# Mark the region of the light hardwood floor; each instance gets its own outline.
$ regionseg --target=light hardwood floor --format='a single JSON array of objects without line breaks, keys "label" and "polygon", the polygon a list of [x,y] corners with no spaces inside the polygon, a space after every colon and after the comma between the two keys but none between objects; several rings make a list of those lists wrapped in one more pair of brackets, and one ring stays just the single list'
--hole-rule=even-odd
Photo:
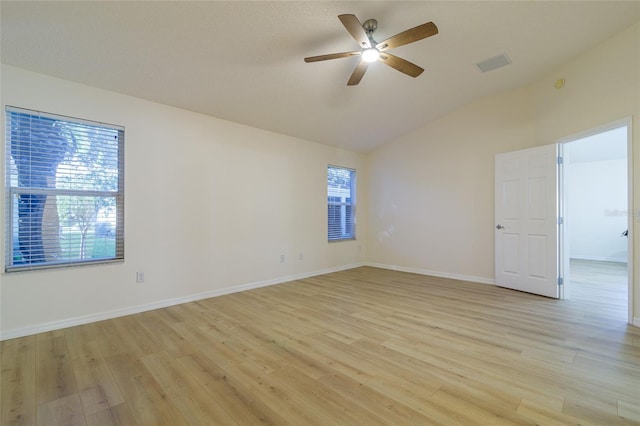
[{"label": "light hardwood floor", "polygon": [[427,425],[590,424],[597,425],[640,424],[640,330],[580,299],[559,301],[491,286],[363,267],[351,270],[8,341],[2,342],[1,425],[251,425],[255,424],[298,425]]},{"label": "light hardwood floor", "polygon": [[609,317],[613,319],[626,320],[628,316],[628,276],[626,263],[571,259],[570,264],[570,274],[571,284],[570,298],[591,306],[600,315]]}]

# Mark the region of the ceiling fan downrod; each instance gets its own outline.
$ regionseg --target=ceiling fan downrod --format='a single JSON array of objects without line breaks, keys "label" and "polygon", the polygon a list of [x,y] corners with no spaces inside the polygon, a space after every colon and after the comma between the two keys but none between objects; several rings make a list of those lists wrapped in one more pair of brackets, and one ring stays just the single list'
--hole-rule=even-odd
[{"label": "ceiling fan downrod", "polygon": [[363,28],[367,34],[367,35],[371,40],[373,34],[376,30],[378,25],[377,20],[373,19],[369,19],[364,22],[363,27]]}]

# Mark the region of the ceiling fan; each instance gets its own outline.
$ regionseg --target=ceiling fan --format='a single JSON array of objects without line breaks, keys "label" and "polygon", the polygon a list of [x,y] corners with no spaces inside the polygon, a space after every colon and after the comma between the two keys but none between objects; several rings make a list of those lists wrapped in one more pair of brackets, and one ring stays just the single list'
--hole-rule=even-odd
[{"label": "ceiling fan", "polygon": [[379,61],[405,74],[415,78],[422,73],[424,69],[406,60],[388,53],[387,50],[414,42],[434,35],[438,33],[438,29],[433,22],[428,22],[395,35],[381,42],[376,42],[373,38],[373,34],[377,28],[377,23],[376,19],[369,19],[362,25],[354,14],[343,14],[338,16],[343,25],[360,46],[361,50],[308,57],[304,59],[307,63],[354,56],[361,56],[361,60],[351,75],[347,85],[351,86],[359,83],[371,62]]}]

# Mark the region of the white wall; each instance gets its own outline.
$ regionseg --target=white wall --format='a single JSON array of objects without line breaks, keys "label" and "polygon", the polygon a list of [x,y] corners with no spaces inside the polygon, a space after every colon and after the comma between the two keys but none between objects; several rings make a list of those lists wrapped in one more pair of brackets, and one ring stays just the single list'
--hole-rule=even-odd
[{"label": "white wall", "polygon": [[528,89],[520,89],[494,96],[466,106],[389,145],[384,146],[370,155],[369,217],[370,229],[368,254],[371,262],[408,270],[484,282],[493,281],[493,251],[494,219],[493,215],[494,161],[495,153],[523,148],[534,144],[533,133],[532,112],[528,102]]},{"label": "white wall", "polygon": [[[2,110],[9,105],[125,126],[125,262],[116,264],[0,274],[0,331],[5,338],[120,314],[232,290],[241,286],[261,285],[359,264],[365,260],[366,197],[358,197],[358,240],[328,244],[327,240],[326,203],[326,170],[328,163],[357,169],[358,188],[367,188],[367,172],[363,155],[273,133],[29,72],[8,66],[2,66],[1,77]],[[136,271],[145,271],[145,283],[135,284]],[[280,263],[280,254],[285,254],[286,262]],[[5,196],[3,187],[0,199],[4,202]]]},{"label": "white wall", "polygon": [[[1,78],[2,106],[7,104],[126,126],[126,263],[120,264],[0,275],[1,330],[4,338],[82,319],[196,297],[204,293],[223,292],[245,284],[270,282],[364,262],[483,282],[492,282],[494,258],[493,180],[494,154],[545,144],[629,116],[633,117],[634,169],[640,169],[640,23],[574,59],[532,84],[471,103],[372,153],[367,157],[72,83],[3,66]],[[358,241],[327,244],[326,239],[326,165],[330,163],[358,169]],[[634,290],[636,322],[640,325],[640,236],[634,231]],[[634,173],[634,201],[640,203],[640,173]],[[135,271],[145,271],[146,283],[135,285]],[[566,87],[557,91],[552,84],[560,77],[567,79]],[[295,260],[299,251],[304,252],[304,262]],[[283,252],[288,260],[282,265],[278,259]],[[280,188],[277,198],[271,191]]]},{"label": "white wall", "polygon": [[[620,262],[627,262],[627,238],[621,237],[621,233],[628,227],[627,202],[627,158],[621,159],[572,163],[566,161],[564,169],[565,177],[564,186],[566,193],[566,222],[569,240],[569,254],[571,258]],[[569,157],[565,151],[565,161]]]},{"label": "white wall", "polygon": [[[369,163],[369,259],[377,264],[439,275],[470,279],[481,282],[492,282],[494,277],[494,157],[497,153],[553,143],[562,138],[627,117],[633,117],[634,147],[640,140],[640,22],[570,61],[529,86],[513,90],[469,104],[370,154]],[[636,245],[634,261],[637,265],[634,280],[636,321],[640,324],[639,253],[640,236],[636,233],[634,239]],[[640,203],[640,173],[634,173],[635,201]],[[640,171],[640,148],[634,148],[633,165]],[[566,78],[566,86],[560,90],[554,89],[554,82],[560,78]],[[507,72],[507,67],[493,72]]]}]

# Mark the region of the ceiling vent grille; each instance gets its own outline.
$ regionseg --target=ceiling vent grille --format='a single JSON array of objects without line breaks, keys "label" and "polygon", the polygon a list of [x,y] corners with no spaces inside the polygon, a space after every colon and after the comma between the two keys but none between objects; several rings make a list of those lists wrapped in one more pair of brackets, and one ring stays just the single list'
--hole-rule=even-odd
[{"label": "ceiling vent grille", "polygon": [[508,58],[505,53],[497,56],[490,58],[476,64],[480,71],[485,72],[491,71],[496,69],[510,64],[511,62],[509,58]]}]

